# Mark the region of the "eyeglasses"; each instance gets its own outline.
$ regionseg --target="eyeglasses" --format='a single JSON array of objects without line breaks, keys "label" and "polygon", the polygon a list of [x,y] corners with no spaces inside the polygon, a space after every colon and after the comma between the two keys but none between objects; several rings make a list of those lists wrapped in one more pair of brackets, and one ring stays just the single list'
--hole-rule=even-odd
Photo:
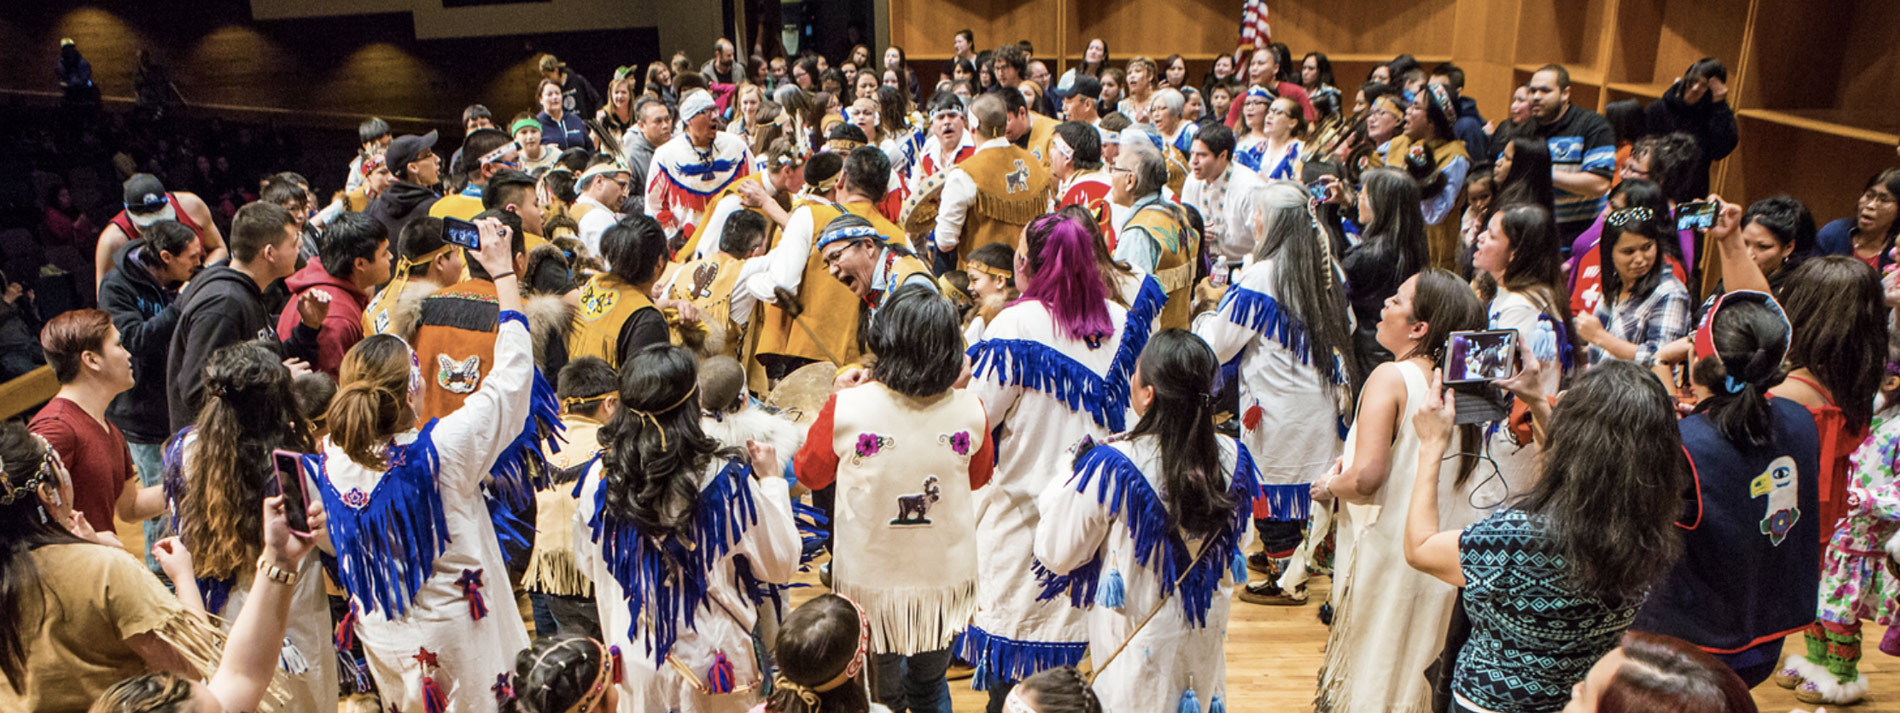
[{"label": "eyeglasses", "polygon": [[1870,188],[1860,196],[1859,200],[1876,205],[1894,205],[1896,202],[1896,198],[1875,188]]},{"label": "eyeglasses", "polygon": [[1636,168],[1633,164],[1626,163],[1622,168],[1622,172],[1625,177],[1648,179],[1650,176],[1650,171]]},{"label": "eyeglasses", "polygon": [[1283,108],[1273,107],[1268,110],[1268,114],[1277,115],[1287,118],[1294,118],[1290,111]]},{"label": "eyeglasses", "polygon": [[828,268],[834,266],[835,262],[841,258],[848,251],[855,247],[869,244],[865,241],[859,240],[853,240],[845,245],[835,250],[826,251],[822,258],[823,264]]},{"label": "eyeglasses", "polygon": [[1110,166],[1108,170],[1112,173],[1134,173],[1133,169],[1117,166]]}]

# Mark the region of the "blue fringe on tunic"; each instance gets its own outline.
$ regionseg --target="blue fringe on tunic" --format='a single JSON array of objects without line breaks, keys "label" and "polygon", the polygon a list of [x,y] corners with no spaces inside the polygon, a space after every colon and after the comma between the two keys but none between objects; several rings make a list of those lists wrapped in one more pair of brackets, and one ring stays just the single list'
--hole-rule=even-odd
[{"label": "blue fringe on tunic", "polygon": [[450,541],[437,479],[439,462],[431,434],[436,421],[427,423],[413,442],[393,449],[388,470],[367,495],[353,488],[348,494],[338,492],[328,477],[325,455],[304,456],[307,468],[311,468],[327,513],[329,533],[334,544],[342,587],[368,612],[382,610],[389,619],[405,616],[412,598],[433,572],[433,562]]},{"label": "blue fringe on tunic", "polygon": [[[1229,491],[1235,502],[1225,527],[1203,541],[1204,554],[1196,561],[1196,552],[1190,548],[1178,529],[1169,527],[1166,506],[1139,469],[1121,450],[1111,447],[1094,447],[1079,457],[1070,482],[1079,494],[1093,491],[1099,503],[1108,506],[1111,517],[1119,517],[1135,541],[1135,563],[1156,573],[1164,597],[1174,591],[1177,578],[1181,580],[1179,602],[1191,624],[1204,627],[1214,594],[1239,550],[1240,536],[1248,525],[1253,500],[1260,492],[1255,464],[1246,446],[1237,443],[1237,461]],[[1103,565],[1100,551],[1090,560],[1067,574],[1056,574],[1037,562],[1031,565],[1043,590],[1039,599],[1052,599],[1067,590],[1072,606],[1085,609],[1093,605]],[[1180,574],[1191,561],[1193,565],[1184,578]]]}]

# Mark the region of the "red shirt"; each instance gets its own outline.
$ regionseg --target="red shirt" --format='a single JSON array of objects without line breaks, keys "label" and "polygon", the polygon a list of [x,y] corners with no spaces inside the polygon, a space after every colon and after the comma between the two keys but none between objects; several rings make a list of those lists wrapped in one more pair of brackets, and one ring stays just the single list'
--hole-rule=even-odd
[{"label": "red shirt", "polygon": [[[829,397],[810,427],[805,442],[794,458],[794,471],[799,482],[811,490],[818,490],[833,485],[840,459],[833,447],[834,412],[836,395]],[[995,461],[993,437],[986,437],[976,453],[969,458],[969,484],[972,491],[978,490],[990,481]]]},{"label": "red shirt", "polygon": [[44,437],[58,454],[71,476],[73,488],[73,508],[82,512],[95,531],[115,532],[114,516],[117,502],[127,482],[136,476],[133,463],[123,435],[115,425],[95,419],[74,402],[56,396],[29,423],[29,431]]}]

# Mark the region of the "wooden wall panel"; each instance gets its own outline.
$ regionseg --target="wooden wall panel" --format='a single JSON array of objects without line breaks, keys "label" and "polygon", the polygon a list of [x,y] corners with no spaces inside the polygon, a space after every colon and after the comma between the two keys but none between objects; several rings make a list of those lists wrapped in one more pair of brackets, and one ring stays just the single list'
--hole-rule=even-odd
[{"label": "wooden wall panel", "polygon": [[1743,117],[1739,125],[1741,139],[1735,157],[1729,160],[1723,196],[1732,202],[1752,201],[1784,193],[1796,196],[1809,207],[1818,224],[1852,215],[1866,179],[1896,164],[1893,145],[1885,146]]},{"label": "wooden wall panel", "polygon": [[[1653,70],[1647,79],[1633,77],[1630,81],[1641,83],[1671,83],[1695,61],[1704,57],[1718,57],[1735,73],[1742,53],[1742,44],[1747,15],[1746,8],[1723,2],[1679,2],[1665,4],[1656,48]],[[1627,4],[1639,0],[1622,0]]]},{"label": "wooden wall panel", "polygon": [[[1297,57],[1312,49],[1334,54],[1394,55],[1401,52],[1448,56],[1452,51],[1457,0],[1420,0],[1400,3],[1377,0],[1276,0],[1270,3],[1270,18],[1275,40],[1287,43]],[[1228,22],[1228,27],[1238,27],[1238,7]]]},{"label": "wooden wall panel", "polygon": [[1521,12],[1518,23],[1518,37],[1514,62],[1519,65],[1531,64],[1560,63],[1569,66],[1596,66],[1598,58],[1605,16],[1610,0],[1532,0],[1521,3]]},{"label": "wooden wall panel", "polygon": [[1077,35],[1068,52],[1079,54],[1089,38],[1103,38],[1113,56],[1124,58],[1141,55],[1159,59],[1175,53],[1199,57],[1230,50],[1237,44],[1241,5],[1239,0],[1102,0],[1076,4]]},{"label": "wooden wall panel", "polygon": [[912,57],[937,59],[951,57],[953,34],[962,29],[970,29],[976,35],[977,51],[999,47],[1004,43],[1028,39],[1042,55],[1053,55],[1057,50],[1057,19],[1059,0],[958,0],[954,2],[892,0],[889,5],[892,22],[890,37]]},{"label": "wooden wall panel", "polygon": [[[1842,62],[1833,105],[1849,111],[1874,111],[1896,118],[1896,108],[1900,108],[1900,3],[1892,0],[1862,0],[1854,4],[1853,20],[1847,24],[1845,38],[1828,37],[1822,42],[1782,59],[1795,64],[1805,64],[1815,54],[1837,55]],[[1837,28],[1817,28],[1816,33],[1828,33]]]},{"label": "wooden wall panel", "polygon": [[[1886,3],[1855,3],[1850,0],[1757,0],[1758,13],[1751,59],[1749,89],[1742,97],[1742,107],[1776,109],[1821,109],[1833,106],[1842,78],[1842,56],[1847,50],[1841,31],[1857,23],[1853,5],[1872,7]],[[1891,57],[1893,24],[1878,25],[1878,31],[1887,33],[1881,45]],[[1891,74],[1884,80],[1894,82]]]}]

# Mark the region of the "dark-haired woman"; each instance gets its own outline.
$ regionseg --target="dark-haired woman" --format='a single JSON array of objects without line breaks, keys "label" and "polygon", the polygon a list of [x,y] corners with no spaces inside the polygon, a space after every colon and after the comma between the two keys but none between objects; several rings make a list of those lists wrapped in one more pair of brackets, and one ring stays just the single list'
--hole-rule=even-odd
[{"label": "dark-haired woman", "polygon": [[83,517],[74,518],[72,480],[56,451],[17,421],[0,424],[0,586],[0,684],[0,710],[84,712],[102,692],[122,679],[150,671],[169,671],[196,681],[212,674],[219,646],[217,631],[185,608],[141,562],[116,546],[107,546],[76,536],[69,526],[90,534]]},{"label": "dark-haired woman", "polygon": [[[1319,52],[1309,52],[1303,57],[1300,67],[1300,83],[1317,107],[1323,95],[1332,95],[1331,105],[1338,109],[1340,105],[1339,96],[1341,91],[1335,86],[1336,81],[1332,64],[1326,54]],[[1326,117],[1322,116],[1320,120],[1324,121]]]},{"label": "dark-haired woman", "polygon": [[1304,604],[1303,573],[1288,575],[1284,586],[1276,582],[1301,543],[1311,514],[1310,485],[1330,468],[1339,455],[1342,426],[1364,376],[1354,350],[1349,311],[1327,237],[1316,228],[1308,208],[1310,197],[1302,186],[1287,180],[1252,188],[1245,200],[1258,208],[1234,229],[1249,231],[1255,248],[1250,265],[1238,273],[1214,312],[1203,313],[1194,321],[1194,332],[1212,347],[1218,362],[1237,365],[1241,438],[1257,455],[1262,486],[1255,512],[1266,557],[1271,563],[1268,580],[1249,585],[1242,598],[1252,603]]},{"label": "dark-haired woman", "polygon": [[[1412,419],[1428,397],[1430,373],[1441,366],[1449,333],[1484,328],[1484,308],[1465,282],[1446,270],[1428,269],[1406,280],[1385,305],[1376,327],[1379,344],[1400,358],[1379,365],[1367,379],[1339,469],[1313,485],[1316,499],[1342,501],[1337,522],[1338,555],[1333,598],[1336,610],[1319,676],[1316,711],[1423,711],[1431,693],[1421,672],[1439,656],[1455,601],[1456,589],[1405,566],[1402,545],[1405,520],[1395,515],[1409,501],[1416,479],[1419,442]],[[1460,501],[1474,458],[1457,458],[1439,463],[1440,512],[1445,527],[1461,527],[1474,521],[1477,512]],[[1452,436],[1452,448],[1477,441],[1474,426]]]},{"label": "dark-haired woman", "polygon": [[1819,438],[1813,417],[1799,403],[1767,394],[1783,378],[1782,361],[1792,336],[1789,324],[1772,297],[1762,292],[1734,291],[1720,299],[1696,334],[1697,355],[1690,371],[1697,400],[1696,412],[1677,423],[1695,474],[1692,493],[1685,496],[1683,557],[1655,589],[1633,628],[1681,638],[1712,653],[1737,672],[1750,688],[1767,679],[1776,667],[1783,639],[1812,622],[1819,555],[1805,544],[1828,526],[1815,517],[1820,473]]},{"label": "dark-haired woman", "polygon": [[[1622,212],[1624,219],[1646,212],[1651,216],[1643,224],[1666,223],[1673,232],[1673,207],[1656,184],[1648,179],[1629,177],[1610,190],[1603,215],[1571,244],[1570,257],[1564,268],[1573,311],[1579,313],[1593,313],[1604,296],[1603,281],[1606,271],[1600,246],[1610,214]],[[1686,272],[1681,266],[1679,247],[1663,255],[1667,268],[1680,280],[1686,279]],[[1693,241],[1693,231],[1679,231],[1675,233],[1677,239],[1686,234]],[[1658,242],[1666,247],[1667,237]]]},{"label": "dark-haired woman", "polygon": [[748,713],[888,713],[889,709],[868,699],[864,677],[867,672],[871,618],[856,602],[838,594],[822,594],[800,606],[786,617],[772,646],[772,652],[778,667],[772,694]]},{"label": "dark-haired woman", "polygon": [[1550,178],[1551,161],[1547,143],[1541,139],[1525,136],[1513,138],[1505,142],[1493,165],[1493,173],[1499,189],[1492,205],[1500,207],[1516,204],[1532,204],[1554,211],[1554,187]]},{"label": "dark-haired woman", "polygon": [[1747,684],[1714,657],[1681,639],[1632,631],[1625,633],[1618,648],[1603,656],[1573,688],[1570,701],[1563,709],[1565,713],[1758,713]]},{"label": "dark-haired woman", "polygon": [[1608,215],[1598,248],[1602,294],[1593,313],[1578,315],[1575,321],[1579,337],[1591,346],[1592,362],[1613,358],[1633,361],[1646,366],[1654,362],[1658,350],[1690,332],[1694,306],[1690,293],[1664,261],[1670,256],[1675,232],[1672,218],[1640,207],[1624,209]]},{"label": "dark-haired woman", "polygon": [[951,706],[946,677],[951,639],[977,608],[977,556],[973,492],[989,482],[995,451],[982,402],[969,392],[951,388],[962,374],[961,336],[955,307],[929,287],[912,284],[887,294],[866,331],[866,347],[877,357],[868,382],[833,394],[815,418],[794,466],[800,483],[815,491],[836,484],[832,578],[833,590],[861,604],[868,613],[877,669],[878,699],[896,710],[939,712]]},{"label": "dark-haired woman", "polygon": [[1398,169],[1378,166],[1362,175],[1356,199],[1356,219],[1361,228],[1361,241],[1345,250],[1341,265],[1355,321],[1355,349],[1362,373],[1369,373],[1374,366],[1392,358],[1375,337],[1382,308],[1403,282],[1429,264],[1426,230],[1420,209],[1420,191],[1416,182]]},{"label": "dark-haired woman", "polygon": [[1563,708],[1568,690],[1623,636],[1656,581],[1676,559],[1682,546],[1676,525],[1691,470],[1675,427],[1674,402],[1658,379],[1636,364],[1614,360],[1583,373],[1550,416],[1548,442],[1531,490],[1510,505],[1461,530],[1443,528],[1438,510],[1439,465],[1449,452],[1455,407],[1435,375],[1427,401],[1413,421],[1420,439],[1419,466],[1407,517],[1404,548],[1407,563],[1459,588],[1472,631],[1457,656],[1451,688],[1454,710],[1506,713],[1553,713]]},{"label": "dark-haired woman", "polygon": [[1402,134],[1392,139],[1384,150],[1386,165],[1404,170],[1421,186],[1421,212],[1426,224],[1432,264],[1442,267],[1455,267],[1458,228],[1457,219],[1448,220],[1463,188],[1464,177],[1472,164],[1464,146],[1452,131],[1457,117],[1456,102],[1442,84],[1428,84],[1404,111]]},{"label": "dark-haired woman", "polygon": [[1808,406],[1822,432],[1823,470],[1820,501],[1823,543],[1830,537],[1830,528],[1847,509],[1848,457],[1865,438],[1870,424],[1874,401],[1886,362],[1887,314],[1878,273],[1858,261],[1840,256],[1828,256],[1806,261],[1791,274],[1779,294],[1795,332],[1787,357],[1788,379],[1772,389],[1773,393]]},{"label": "dark-haired woman", "polygon": [[[1540,362],[1538,391],[1544,396],[1556,395],[1562,377],[1582,354],[1560,277],[1557,227],[1550,213],[1541,207],[1520,204],[1506,207],[1493,214],[1473,253],[1473,268],[1488,274],[1498,287],[1487,308],[1489,330],[1517,330],[1519,342],[1530,346],[1533,357]],[[1484,449],[1493,465],[1481,468],[1478,477],[1497,486],[1483,485],[1475,502],[1480,509],[1491,509],[1527,489],[1538,472],[1536,462],[1539,447],[1535,442],[1516,443],[1510,429],[1496,428]]]},{"label": "dark-haired woman", "polygon": [[1246,447],[1215,432],[1212,419],[1216,357],[1204,342],[1184,330],[1172,329],[1157,333],[1142,353],[1132,376],[1131,403],[1140,420],[1126,435],[1079,450],[1071,478],[1052,482],[1035,500],[1043,519],[1036,529],[1034,552],[1044,590],[1065,591],[1073,605],[1090,610],[1088,630],[1096,693],[1107,708],[1132,711],[1199,710],[1200,699],[1220,710],[1227,698],[1223,645],[1232,590],[1244,574],[1233,571],[1249,538],[1247,528],[1250,499],[1258,492],[1253,461]]},{"label": "dark-haired woman", "polygon": [[574,541],[576,564],[594,581],[602,631],[624,660],[619,685],[629,710],[715,712],[748,710],[765,684],[751,634],[759,616],[750,592],[761,583],[787,584],[797,567],[801,545],[775,447],[750,443],[750,453],[724,448],[701,431],[695,356],[682,348],[657,343],[631,355],[619,373],[619,408],[600,433],[604,455],[586,477],[579,498]]},{"label": "dark-haired woman", "polygon": [[1066,90],[1070,88],[1079,74],[1094,77],[1100,81],[1109,61],[1106,43],[1102,38],[1092,38],[1086,43],[1081,62],[1065,71],[1057,81],[1056,90]]},{"label": "dark-haired woman", "polygon": [[[279,449],[302,453],[315,449],[291,391],[291,375],[274,352],[258,344],[244,341],[218,350],[204,366],[205,399],[194,425],[183,430],[166,445],[163,469],[173,528],[190,554],[205,610],[227,627],[241,616],[252,581],[258,574],[254,564],[264,548],[262,504],[275,485],[272,450]],[[292,622],[282,654],[292,695],[281,710],[307,712],[336,709],[337,669],[330,609],[318,558],[307,558],[299,569],[292,604]]]},{"label": "dark-haired woman", "polygon": [[1818,233],[1819,253],[1833,255],[1849,255],[1877,268],[1884,268],[1894,262],[1891,250],[1900,231],[1900,169],[1888,169],[1870,178],[1856,204],[1856,212],[1853,217],[1837,219],[1825,225]]},{"label": "dark-haired woman", "polygon": [[972,347],[971,391],[981,398],[996,439],[997,461],[992,482],[976,495],[980,607],[963,639],[961,657],[978,667],[974,686],[991,694],[991,711],[998,711],[1010,685],[1040,670],[1078,663],[1087,647],[1088,631],[1081,613],[1062,601],[1042,600],[1033,582],[1033,545],[1040,513],[1031,503],[1061,473],[1067,473],[1074,455],[1070,447],[1086,438],[1101,439],[1126,427],[1130,371],[1146,340],[1144,331],[1128,327],[1128,311],[1112,301],[1097,266],[1092,238],[1083,220],[1051,214],[1030,222],[1018,247],[1013,276],[1023,295],[987,325],[983,340]]},{"label": "dark-haired woman", "polygon": [[[474,258],[495,280],[500,319],[493,357],[460,409],[417,427],[424,373],[415,351],[394,335],[376,335],[359,342],[344,356],[337,392],[325,417],[331,431],[315,461],[314,485],[328,515],[328,535],[335,548],[342,587],[352,601],[352,613],[340,627],[361,642],[384,703],[406,710],[482,710],[493,704],[489,688],[529,643],[483,489],[494,464],[528,420],[534,375],[531,341],[507,237],[499,220],[477,221],[483,245]],[[450,383],[471,379],[463,365],[429,365],[435,379]]]},{"label": "dark-haired woman", "polygon": [[614,713],[618,708],[620,686],[614,685],[623,657],[618,649],[612,649],[591,638],[575,634],[557,634],[540,637],[517,655],[513,669],[502,677],[494,689],[499,709],[504,713]]}]

